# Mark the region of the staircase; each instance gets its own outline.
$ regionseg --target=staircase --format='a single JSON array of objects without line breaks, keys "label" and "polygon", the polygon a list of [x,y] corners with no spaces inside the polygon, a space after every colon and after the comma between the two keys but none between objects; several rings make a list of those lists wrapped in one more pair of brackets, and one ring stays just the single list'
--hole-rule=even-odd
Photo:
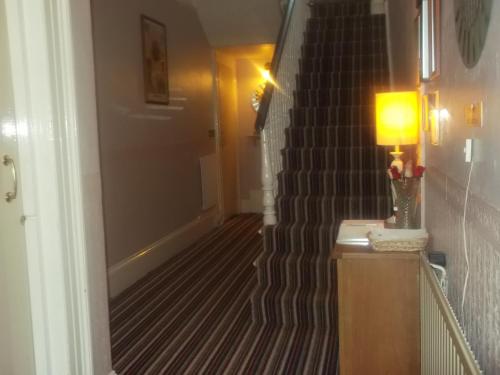
[{"label": "staircase", "polygon": [[345,219],[386,219],[391,213],[390,187],[386,172],[388,162],[388,150],[375,144],[374,92],[388,90],[389,82],[384,15],[370,15],[370,3],[366,1],[311,4],[311,17],[307,22],[301,54],[299,73],[296,77],[293,107],[290,111],[290,126],[285,129],[285,147],[282,151],[283,170],[278,174],[278,193],[276,199],[277,224],[264,227],[264,251],[256,263],[258,284],[251,298],[254,323],[283,327],[298,326],[307,329],[320,329],[328,335],[336,331],[336,284],[335,266],[328,256],[334,244],[340,222]]}]

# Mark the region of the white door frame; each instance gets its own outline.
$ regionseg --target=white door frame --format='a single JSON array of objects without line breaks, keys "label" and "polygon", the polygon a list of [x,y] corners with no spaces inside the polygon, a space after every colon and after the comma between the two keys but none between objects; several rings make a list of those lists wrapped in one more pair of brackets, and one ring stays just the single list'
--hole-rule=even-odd
[{"label": "white door frame", "polygon": [[[104,255],[104,248],[100,189],[95,187],[100,185],[97,149],[97,127],[93,65],[90,0],[3,0],[6,8],[8,34],[19,146],[20,170],[23,185],[22,198],[26,220],[25,224],[29,273],[36,373],[40,375],[103,375],[111,371]],[[90,218],[87,206],[89,199],[89,173],[94,181],[94,209]],[[104,291],[93,290],[96,285],[102,287]]]},{"label": "white door frame", "polygon": [[223,191],[224,187],[223,182],[223,173],[221,136],[220,115],[220,108],[218,92],[218,68],[215,48],[211,50],[211,67],[213,79],[212,84],[213,112],[213,119],[215,135],[215,149],[217,161],[217,172],[218,194],[218,213],[219,211],[218,223],[221,224],[224,222],[224,195]]}]

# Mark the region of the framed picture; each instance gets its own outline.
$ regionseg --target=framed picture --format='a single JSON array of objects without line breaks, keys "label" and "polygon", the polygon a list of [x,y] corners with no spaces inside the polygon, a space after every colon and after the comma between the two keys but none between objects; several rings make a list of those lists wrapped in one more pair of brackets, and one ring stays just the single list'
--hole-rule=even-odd
[{"label": "framed picture", "polygon": [[430,0],[430,53],[430,78],[432,79],[437,78],[440,74],[440,64],[441,20],[441,7],[440,0]]},{"label": "framed picture", "polygon": [[438,77],[440,73],[440,42],[441,34],[440,32],[441,24],[440,20],[441,16],[441,7],[440,0],[421,0],[418,18],[419,26],[419,39],[418,43],[419,51],[419,62],[420,80],[425,81],[432,80]]},{"label": "framed picture", "polygon": [[146,103],[169,105],[168,67],[167,56],[167,37],[165,25],[149,17],[142,15],[141,20],[142,45],[143,53],[144,87]]}]

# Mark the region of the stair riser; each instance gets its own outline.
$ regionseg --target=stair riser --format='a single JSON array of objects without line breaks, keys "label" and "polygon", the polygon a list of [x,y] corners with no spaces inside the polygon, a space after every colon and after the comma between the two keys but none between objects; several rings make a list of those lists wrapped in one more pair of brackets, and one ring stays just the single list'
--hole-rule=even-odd
[{"label": "stair riser", "polygon": [[296,127],[333,126],[337,125],[344,126],[373,126],[375,119],[374,106],[355,106],[353,107],[322,107],[310,108],[306,107],[300,108],[295,108],[290,110],[291,122],[291,126]]},{"label": "stair riser", "polygon": [[353,28],[374,27],[385,27],[385,15],[381,14],[379,15],[351,16],[324,18],[311,18],[307,21],[306,30],[311,31],[319,29],[332,28]]},{"label": "stair riser", "polygon": [[368,126],[364,127],[354,126],[339,126],[335,127],[321,127],[287,128],[285,132],[287,148],[306,148],[317,147],[321,148],[328,147],[337,147],[342,145],[344,147],[358,147],[367,144],[375,144],[376,140],[374,128]]},{"label": "stair riser", "polygon": [[283,256],[288,255],[295,256],[320,256],[327,257],[332,249],[340,223],[340,219],[330,224],[326,223],[318,225],[312,223],[310,225],[299,222],[293,223],[283,223],[273,228],[272,236],[272,240],[275,245],[272,250],[276,255]]},{"label": "stair riser", "polygon": [[302,58],[321,58],[339,56],[357,56],[375,54],[386,51],[386,44],[385,40],[381,40],[377,41],[368,41],[364,43],[363,42],[322,44],[307,44],[302,47]]},{"label": "stair riser", "polygon": [[389,72],[386,70],[382,70],[378,71],[352,71],[345,73],[334,72],[326,73],[313,73],[296,75],[296,83],[297,91],[305,90],[324,89],[333,89],[359,87],[368,87],[372,90],[381,91],[388,91],[390,87],[387,83],[389,78]]},{"label": "stair riser", "polygon": [[306,29],[305,34],[331,33],[334,34],[341,33],[345,35],[349,35],[358,33],[370,35],[370,33],[374,32],[378,35],[386,36],[384,35],[385,28],[385,24],[376,22],[370,23],[359,23],[356,25],[346,24],[338,23],[340,22],[334,23],[333,21],[328,24],[324,23],[317,23],[313,25],[309,25]]},{"label": "stair riser", "polygon": [[349,70],[356,71],[365,71],[380,70],[386,68],[387,64],[385,56],[379,55],[367,56],[366,54],[361,56],[340,57],[309,59],[301,59],[299,62],[299,69],[301,74],[316,73],[323,73]]},{"label": "stair riser", "polygon": [[313,148],[309,149],[305,148],[295,148],[282,150],[283,162],[283,169],[289,171],[317,171],[340,170],[385,170],[388,166],[388,158],[385,152],[385,148],[374,146],[370,148],[361,148],[357,147],[345,148],[331,148],[323,149]]},{"label": "stair riser", "polygon": [[304,34],[304,42],[308,44],[311,43],[329,43],[370,41],[382,41],[385,37],[385,32],[384,28],[376,28],[372,29],[364,29],[342,30],[329,29],[327,30],[322,30],[315,32],[309,32]]},{"label": "stair riser", "polygon": [[390,196],[385,196],[361,197],[351,197],[343,199],[339,197],[332,198],[328,197],[314,199],[310,199],[299,197],[279,197],[276,205],[278,217],[280,223],[306,222],[311,225],[318,224],[332,224],[341,219],[378,219],[380,212],[389,211],[392,205],[392,200]]},{"label": "stair riser", "polygon": [[383,172],[376,175],[366,173],[360,176],[359,173],[340,172],[333,174],[323,174],[300,172],[285,172],[278,175],[279,187],[279,195],[344,195],[357,196],[361,195],[368,190],[371,195],[379,195],[390,194],[390,186],[387,182],[387,177]]},{"label": "stair riser", "polygon": [[368,90],[351,90],[344,89],[340,90],[307,90],[296,92],[294,94],[294,107],[316,107],[337,106],[358,105],[374,105],[375,97],[375,93]]},{"label": "stair riser", "polygon": [[318,4],[311,8],[311,17],[316,18],[329,18],[343,16],[365,16],[370,15],[370,6],[369,2],[364,4],[344,4],[340,5],[322,4]]}]

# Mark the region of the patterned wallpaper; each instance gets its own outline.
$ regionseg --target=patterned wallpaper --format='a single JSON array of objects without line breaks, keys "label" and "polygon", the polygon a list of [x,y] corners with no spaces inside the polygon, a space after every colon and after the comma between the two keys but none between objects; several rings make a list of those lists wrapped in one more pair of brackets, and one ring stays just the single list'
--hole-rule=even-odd
[{"label": "patterned wallpaper", "polygon": [[500,374],[500,212],[472,194],[469,194],[469,202],[466,217],[466,228],[470,269],[468,285],[463,312],[461,308],[462,294],[466,272],[466,260],[464,252],[464,240],[462,226],[465,196],[465,189],[455,181],[443,174],[437,168],[429,168],[426,178],[426,226],[431,235],[431,246],[433,250],[442,251],[447,254],[447,268],[449,275],[449,299],[485,374]]}]

